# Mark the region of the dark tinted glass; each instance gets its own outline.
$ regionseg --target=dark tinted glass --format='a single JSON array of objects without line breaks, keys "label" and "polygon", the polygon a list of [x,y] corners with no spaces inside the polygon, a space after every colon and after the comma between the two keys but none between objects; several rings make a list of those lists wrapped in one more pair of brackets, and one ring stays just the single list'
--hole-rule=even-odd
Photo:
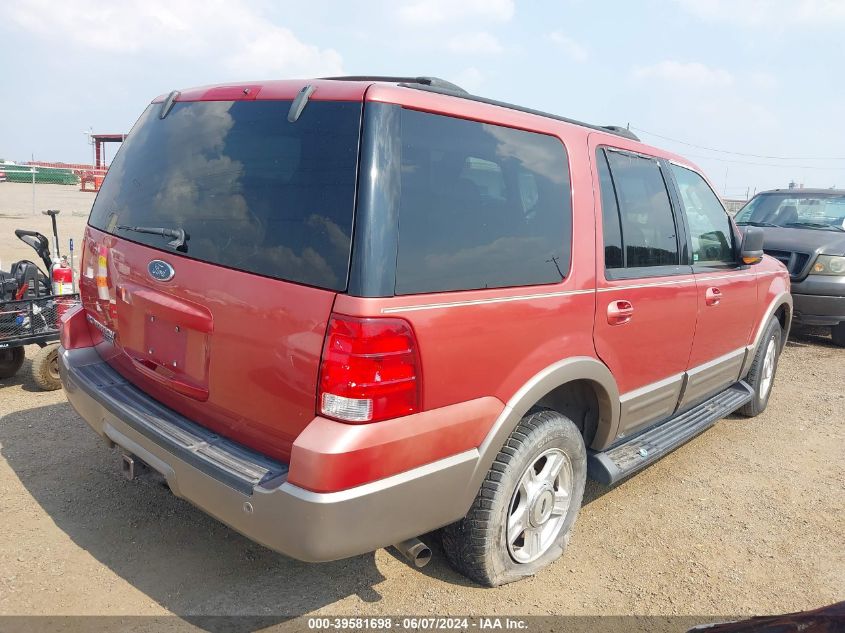
[{"label": "dark tinted glass", "polygon": [[165,119],[158,118],[160,104],[152,105],[139,120],[113,162],[90,216],[91,226],[166,251],[168,239],[117,228],[123,226],[182,228],[188,233],[187,257],[259,274],[336,290],[346,288],[349,261],[361,109],[361,104],[311,101],[294,124],[286,121],[291,102],[266,101],[176,103]]},{"label": "dark tinted glass", "polygon": [[571,225],[570,181],[566,151],[560,140],[546,135],[403,109],[401,125],[401,192],[396,285],[397,294],[558,283],[569,270]]},{"label": "dark tinted glass", "polygon": [[597,152],[597,164],[600,181],[605,260],[605,269],[623,268],[622,243],[619,212],[613,184],[604,150],[600,149]]},{"label": "dark tinted glass", "polygon": [[623,238],[625,246],[625,264],[627,268],[675,265],[679,263],[676,229],[666,186],[658,163],[654,160],[622,152],[608,151],[607,155],[619,204]]},{"label": "dark tinted glass", "polygon": [[732,263],[736,260],[733,251],[733,233],[727,213],[713,191],[700,175],[688,169],[673,165],[672,170],[676,180],[686,215],[692,244],[693,263]]}]

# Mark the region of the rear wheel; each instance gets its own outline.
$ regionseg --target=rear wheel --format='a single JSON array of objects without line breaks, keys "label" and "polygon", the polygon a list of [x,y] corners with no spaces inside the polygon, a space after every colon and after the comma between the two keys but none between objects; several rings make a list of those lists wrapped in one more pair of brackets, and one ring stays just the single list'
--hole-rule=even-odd
[{"label": "rear wheel", "polygon": [[9,378],[15,375],[22,365],[25,357],[24,346],[15,347],[0,349],[0,379]]},{"label": "rear wheel", "polygon": [[835,344],[842,347],[845,347],[845,322],[841,322],[831,328],[832,339]]},{"label": "rear wheel", "polygon": [[47,391],[60,389],[62,385],[60,379],[58,367],[58,343],[53,343],[41,348],[34,358],[32,365],[32,373],[33,379],[38,387],[43,390]]},{"label": "rear wheel", "polygon": [[581,434],[573,422],[559,413],[548,410],[533,410],[522,419],[497,456],[467,516],[460,521],[444,528],[442,534],[444,551],[450,563],[460,572],[483,585],[497,586],[532,575],[558,558],[568,543],[571,530],[581,505],[586,477],[586,452]]},{"label": "rear wheel", "polygon": [[748,417],[757,416],[765,410],[772,388],[781,350],[782,329],[776,317],[771,317],[761,338],[759,346],[746,379],[747,383],[753,388],[754,395],[751,401],[739,409],[739,413]]}]

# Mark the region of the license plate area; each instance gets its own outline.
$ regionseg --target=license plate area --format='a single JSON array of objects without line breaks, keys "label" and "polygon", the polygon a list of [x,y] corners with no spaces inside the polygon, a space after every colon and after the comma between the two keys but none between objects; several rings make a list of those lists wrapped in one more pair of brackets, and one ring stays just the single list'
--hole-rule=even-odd
[{"label": "license plate area", "polygon": [[186,365],[188,345],[188,332],[183,327],[176,323],[162,318],[158,318],[153,314],[148,314],[145,319],[144,338],[146,350],[145,359],[174,373],[186,373],[187,369]]},{"label": "license plate area", "polygon": [[205,401],[208,397],[208,384],[210,336],[213,328],[211,314],[205,307],[146,288],[127,285],[121,288],[118,310],[118,318],[125,351],[137,371],[173,390],[195,399]]},{"label": "license plate area", "polygon": [[131,355],[147,369],[172,382],[174,387],[183,386],[189,390],[187,392],[180,388],[175,389],[189,395],[194,394],[193,388],[205,392],[207,398],[208,372],[208,335],[190,328],[183,324],[163,317],[154,313],[146,313],[144,320],[144,344],[142,349]]}]

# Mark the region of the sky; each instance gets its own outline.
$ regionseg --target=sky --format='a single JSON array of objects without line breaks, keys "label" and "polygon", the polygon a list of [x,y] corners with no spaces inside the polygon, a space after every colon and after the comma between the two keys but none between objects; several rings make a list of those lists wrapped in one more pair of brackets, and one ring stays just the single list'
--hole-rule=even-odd
[{"label": "sky", "polygon": [[225,82],[362,74],[442,77],[476,94],[598,124],[629,125],[645,142],[682,154],[700,166],[723,196],[742,198],[756,190],[787,186],[791,179],[808,187],[845,187],[845,44],[845,0],[372,0],[368,2],[239,0],[16,0],[4,3],[0,32],[4,62],[0,80],[0,159],[91,162],[91,149],[84,132],[126,133],[151,99],[175,89]]}]

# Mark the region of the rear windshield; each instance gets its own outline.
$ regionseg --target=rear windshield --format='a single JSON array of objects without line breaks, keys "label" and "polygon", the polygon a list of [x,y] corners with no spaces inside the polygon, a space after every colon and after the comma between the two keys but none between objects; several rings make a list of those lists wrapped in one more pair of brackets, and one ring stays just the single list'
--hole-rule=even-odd
[{"label": "rear windshield", "polygon": [[177,102],[164,120],[159,117],[161,104],[152,104],[141,117],[117,155],[93,207],[89,225],[121,237],[176,254],[167,237],[136,232],[122,227],[182,228],[189,237],[181,255],[198,260],[294,282],[335,290],[346,289],[349,265],[361,111],[360,102],[310,102],[295,123],[287,122],[290,101]]}]

